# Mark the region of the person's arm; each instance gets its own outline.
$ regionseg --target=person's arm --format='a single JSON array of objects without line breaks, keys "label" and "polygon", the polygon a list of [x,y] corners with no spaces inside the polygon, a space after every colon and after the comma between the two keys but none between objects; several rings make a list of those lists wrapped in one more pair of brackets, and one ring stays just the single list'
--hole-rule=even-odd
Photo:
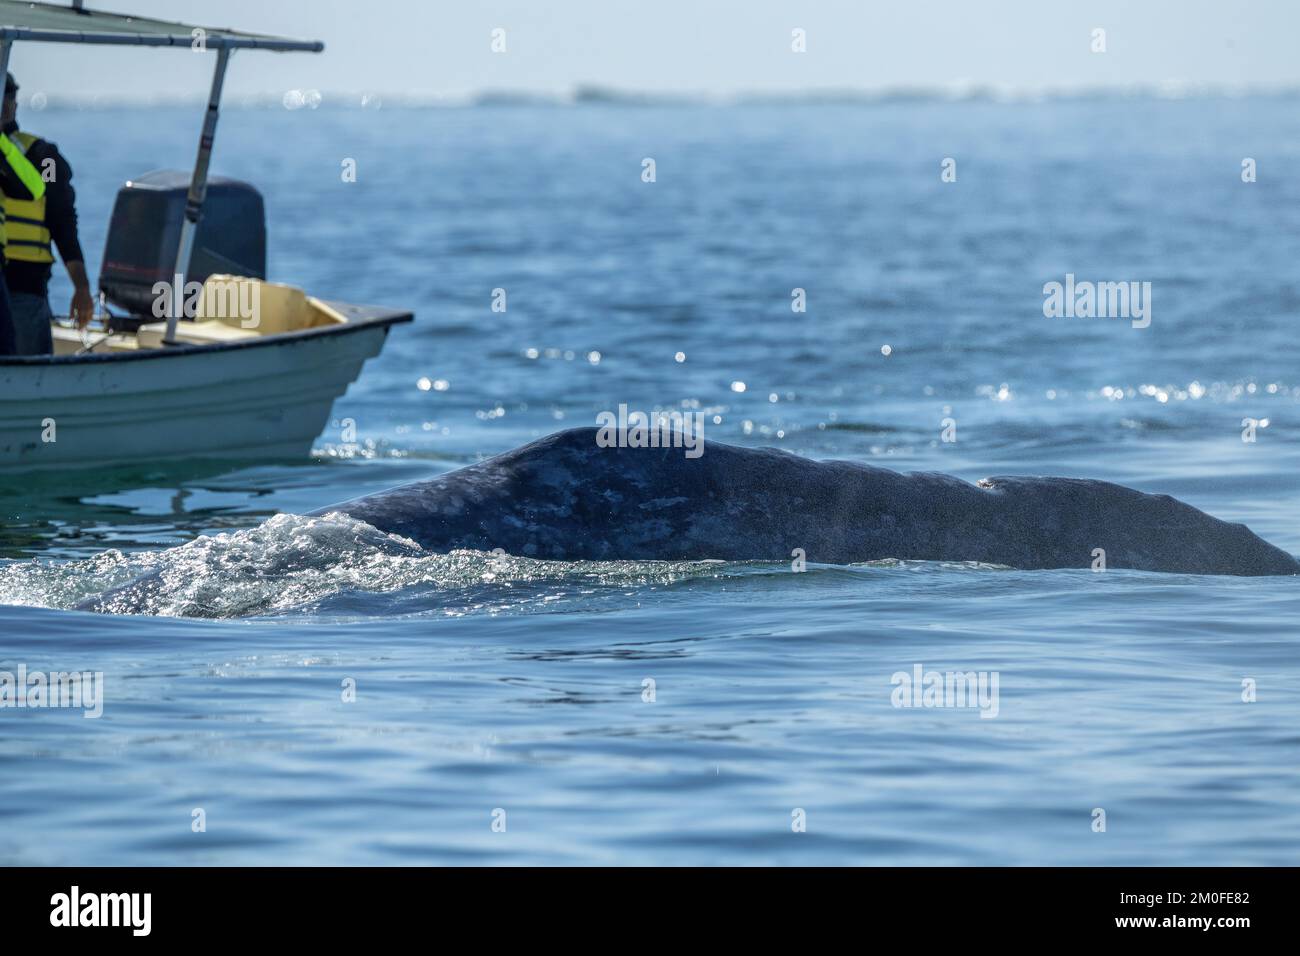
[{"label": "person's arm", "polygon": [[48,145],[47,150],[42,150],[41,161],[47,156],[54,160],[54,181],[48,185],[46,204],[46,224],[74,287],[74,292],[69,308],[69,315],[81,329],[92,319],[94,311],[94,302],[78,236],[78,225],[71,167],[53,145]]},{"label": "person's arm", "polygon": [[85,328],[94,315],[94,302],[84,262],[80,260],[65,260],[65,267],[74,285],[74,293],[70,304],[69,315],[75,321],[78,328]]}]

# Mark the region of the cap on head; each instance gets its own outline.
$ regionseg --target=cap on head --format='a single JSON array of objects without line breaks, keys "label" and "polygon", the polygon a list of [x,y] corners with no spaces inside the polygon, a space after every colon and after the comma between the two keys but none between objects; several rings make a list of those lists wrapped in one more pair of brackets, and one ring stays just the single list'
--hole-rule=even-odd
[{"label": "cap on head", "polygon": [[4,94],[6,98],[16,95],[19,87],[12,73],[7,73],[6,77],[5,90]]}]

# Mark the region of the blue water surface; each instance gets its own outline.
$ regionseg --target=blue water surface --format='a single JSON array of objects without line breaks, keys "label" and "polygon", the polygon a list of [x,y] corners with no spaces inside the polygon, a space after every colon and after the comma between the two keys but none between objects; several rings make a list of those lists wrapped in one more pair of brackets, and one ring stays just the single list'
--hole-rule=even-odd
[{"label": "blue water surface", "polygon": [[[411,108],[229,109],[222,117],[214,171],[256,182],[267,195],[272,275],[326,297],[415,309],[336,408],[311,461],[48,476],[0,491],[0,669],[102,671],[103,717],[68,709],[0,709],[0,862],[14,864],[1294,864],[1300,854],[1300,580],[996,568],[893,560],[795,573],[788,564],[563,564],[411,550],[346,521],[293,517],[348,498],[467,464],[624,404],[704,412],[707,439],[977,478],[1000,474],[1086,475],[1176,496],[1300,553],[1300,380],[1295,342],[1300,296],[1300,111],[1292,98],[1208,98],[703,105],[596,104]],[[22,114],[25,126],[58,142],[75,167],[87,256],[95,272],[114,193],[125,178],[193,161],[197,110],[90,107]],[[1152,282],[1152,323],[1044,317],[1043,283],[1078,279]],[[997,673],[999,709],[894,707],[892,675],[914,669]],[[129,614],[86,614],[76,604],[150,571],[164,584]],[[940,181],[943,159],[956,160],[957,182]],[[1241,181],[1244,158],[1256,160],[1258,182]],[[805,290],[807,312],[791,311],[792,290]]]}]

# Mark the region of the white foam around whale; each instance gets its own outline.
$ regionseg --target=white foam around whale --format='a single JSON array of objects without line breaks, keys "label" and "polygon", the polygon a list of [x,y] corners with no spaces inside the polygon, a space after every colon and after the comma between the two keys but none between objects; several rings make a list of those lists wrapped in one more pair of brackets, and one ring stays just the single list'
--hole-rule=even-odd
[{"label": "white foam around whale", "polygon": [[108,613],[211,618],[228,618],[304,609],[344,593],[386,594],[414,587],[436,592],[488,587],[499,590],[559,582],[598,587],[663,584],[718,571],[719,562],[554,562],[471,551],[432,554],[411,541],[338,513],[313,518],[281,513],[252,528],[201,537],[175,548],[127,555],[113,549],[86,560],[65,563],[27,562],[0,567],[0,604],[95,610]]}]

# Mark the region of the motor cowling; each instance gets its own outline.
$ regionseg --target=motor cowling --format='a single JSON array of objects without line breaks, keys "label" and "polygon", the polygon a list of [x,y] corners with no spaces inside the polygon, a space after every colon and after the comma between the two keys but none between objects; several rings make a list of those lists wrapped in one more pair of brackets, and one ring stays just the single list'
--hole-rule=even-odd
[{"label": "motor cowling", "polygon": [[[174,281],[176,256],[191,174],[173,170],[158,170],[127,182],[118,192],[108,230],[99,284],[109,303],[135,316],[152,318],[156,283]],[[266,235],[264,201],[259,191],[248,182],[213,176],[208,182],[206,197],[198,227],[187,282],[203,282],[214,273],[266,279]]]}]

